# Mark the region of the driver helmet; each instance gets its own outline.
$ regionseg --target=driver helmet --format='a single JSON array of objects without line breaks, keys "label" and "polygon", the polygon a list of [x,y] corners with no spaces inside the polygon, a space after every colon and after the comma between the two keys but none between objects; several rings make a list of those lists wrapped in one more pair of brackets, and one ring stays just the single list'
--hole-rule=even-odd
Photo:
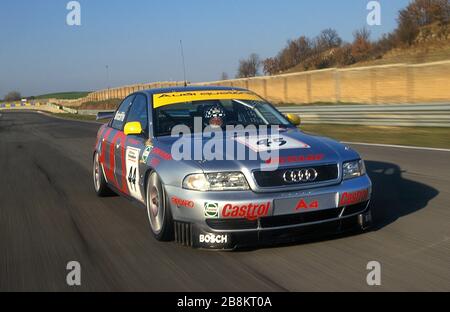
[{"label": "driver helmet", "polygon": [[212,106],[205,110],[204,117],[205,119],[211,127],[222,127],[224,124],[224,120],[226,116],[226,113],[224,109],[221,105],[216,104]]}]

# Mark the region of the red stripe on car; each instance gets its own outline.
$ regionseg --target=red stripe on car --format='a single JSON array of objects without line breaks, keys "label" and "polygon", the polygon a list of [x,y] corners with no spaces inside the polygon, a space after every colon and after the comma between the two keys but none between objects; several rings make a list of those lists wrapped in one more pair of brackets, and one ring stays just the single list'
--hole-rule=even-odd
[{"label": "red stripe on car", "polygon": [[107,174],[108,180],[109,180],[118,187],[117,182],[115,178],[114,172],[115,166],[115,145],[120,134],[120,132],[116,132],[112,140],[110,147],[109,156],[110,154],[110,166]]},{"label": "red stripe on car", "polygon": [[[105,168],[105,158],[106,148],[104,142],[102,144],[102,148],[100,158],[100,162]],[[112,130],[113,129],[108,129],[102,139],[107,140],[107,139],[110,134]]]},{"label": "red stripe on car", "polygon": [[126,194],[129,194],[127,182],[127,174],[125,158],[126,158],[125,152],[127,144],[126,145],[127,138],[123,133],[122,139],[124,144],[123,144],[121,152],[122,170],[122,192]]}]

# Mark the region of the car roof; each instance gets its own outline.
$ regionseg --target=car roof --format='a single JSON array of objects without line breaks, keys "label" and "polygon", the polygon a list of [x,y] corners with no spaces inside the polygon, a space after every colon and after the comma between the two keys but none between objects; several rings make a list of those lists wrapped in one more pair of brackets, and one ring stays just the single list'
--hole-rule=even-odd
[{"label": "car roof", "polygon": [[143,92],[151,96],[158,94],[164,93],[183,92],[206,91],[250,91],[242,88],[231,87],[211,86],[188,86],[186,87],[173,87],[165,88],[151,89],[139,91],[139,92]]}]

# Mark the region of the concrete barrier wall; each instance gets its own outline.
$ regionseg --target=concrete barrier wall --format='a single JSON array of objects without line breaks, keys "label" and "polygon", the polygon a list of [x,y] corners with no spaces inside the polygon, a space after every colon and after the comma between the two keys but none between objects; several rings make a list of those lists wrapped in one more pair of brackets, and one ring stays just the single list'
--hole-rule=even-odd
[{"label": "concrete barrier wall", "polygon": [[[403,103],[433,103],[448,102],[450,98],[450,61],[414,65],[410,64],[398,64],[368,67],[337,69],[336,68],[283,75],[259,77],[243,79],[197,83],[191,85],[212,85],[245,88],[249,89],[275,103],[286,103],[305,104],[321,102],[344,102],[368,104]],[[132,93],[140,90],[165,87],[183,86],[184,82],[156,82],[154,83],[142,84],[127,86],[94,92],[90,94],[85,98],[70,101],[56,100],[52,99],[52,102],[71,107],[75,107],[90,101],[102,101],[110,99],[121,99]]]}]

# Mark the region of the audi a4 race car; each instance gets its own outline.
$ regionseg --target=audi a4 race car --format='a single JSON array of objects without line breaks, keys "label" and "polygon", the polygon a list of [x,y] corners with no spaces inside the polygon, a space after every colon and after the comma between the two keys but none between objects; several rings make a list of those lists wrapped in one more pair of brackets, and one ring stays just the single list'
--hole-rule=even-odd
[{"label": "audi a4 race car", "polygon": [[306,134],[299,130],[300,118],[295,115],[283,115],[268,102],[254,93],[245,89],[218,87],[182,87],[169,89],[157,89],[137,92],[126,97],[115,112],[103,113],[102,117],[111,119],[98,132],[93,159],[93,175],[95,190],[100,197],[113,191],[137,202],[146,208],[152,234],[158,240],[176,242],[197,248],[224,250],[266,242],[288,241],[312,235],[334,233],[350,230],[364,230],[370,226],[372,219],[369,204],[373,185],[366,173],[364,162],[355,150],[330,139]]}]

